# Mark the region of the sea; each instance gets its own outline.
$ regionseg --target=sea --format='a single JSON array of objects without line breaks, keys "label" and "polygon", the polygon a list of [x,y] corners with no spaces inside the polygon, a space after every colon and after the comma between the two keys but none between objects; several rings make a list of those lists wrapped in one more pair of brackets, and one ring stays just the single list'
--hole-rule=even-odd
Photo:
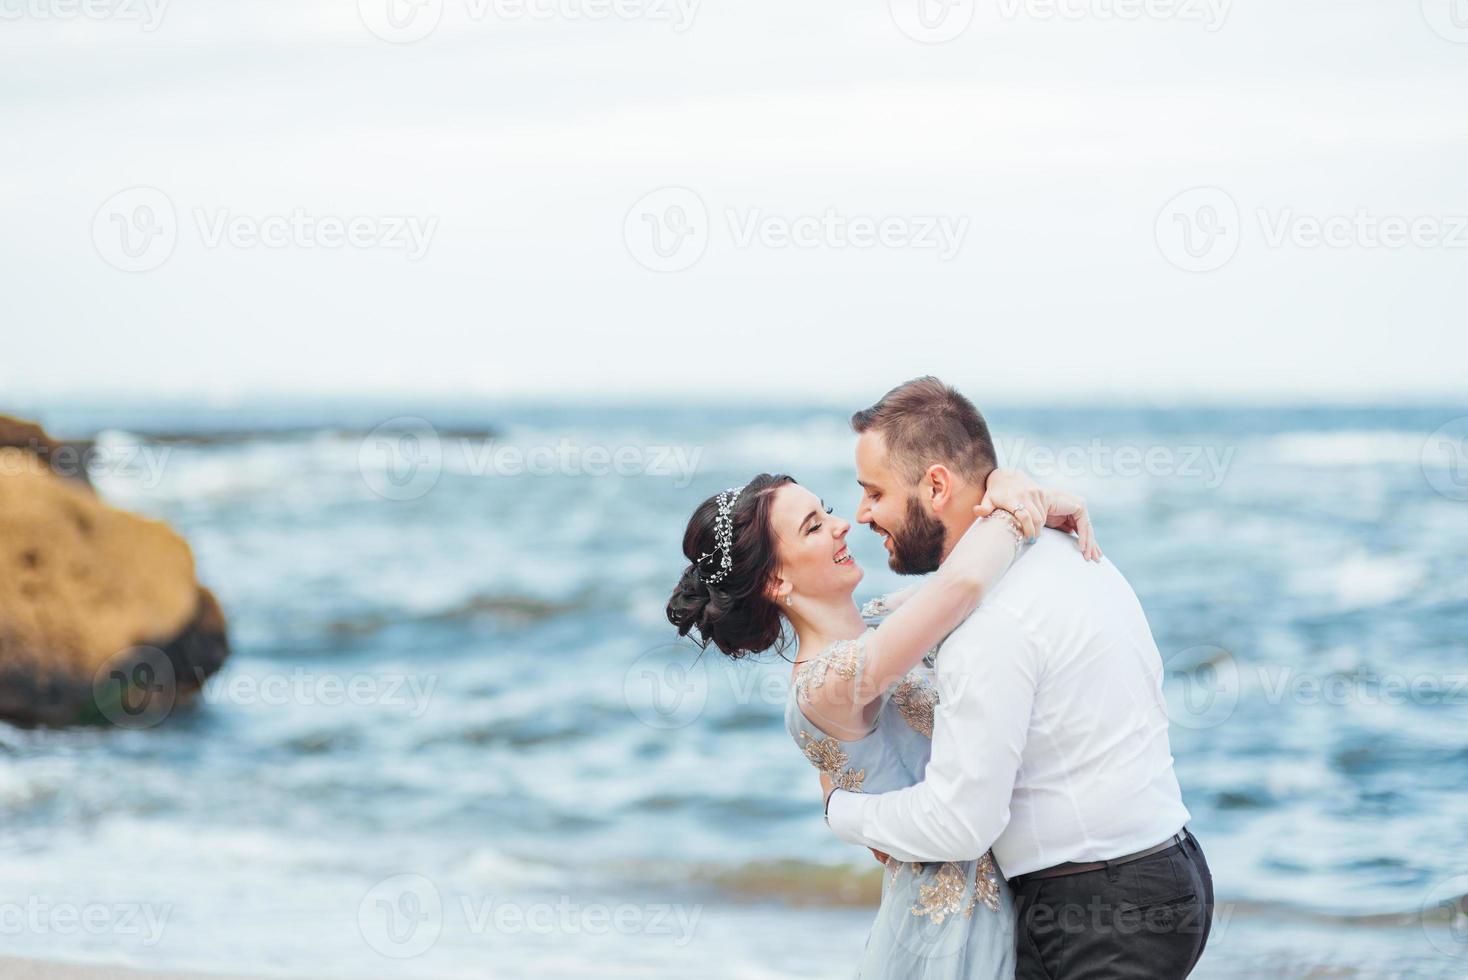
[{"label": "sea", "polygon": [[[0,931],[5,955],[123,966],[291,977],[585,977],[834,978],[854,975],[876,901],[879,870],[869,852],[836,841],[822,821],[817,776],[781,727],[789,664],[773,654],[738,663],[679,639],[664,617],[686,518],[703,497],[762,472],[789,473],[849,519],[857,501],[848,405],[595,404],[432,400],[28,400],[2,406],[63,438],[96,440],[74,459],[109,503],[170,523],[192,543],[200,579],[217,594],[229,619],[233,656],[192,703],[64,731],[0,726]],[[1468,963],[1468,403],[1406,407],[988,406],[1002,461],[1088,498],[1102,546],[1138,592],[1163,657],[1176,773],[1215,877],[1218,911],[1199,977],[1465,977]],[[908,583],[888,570],[877,537],[858,525],[849,535],[867,599]]]}]

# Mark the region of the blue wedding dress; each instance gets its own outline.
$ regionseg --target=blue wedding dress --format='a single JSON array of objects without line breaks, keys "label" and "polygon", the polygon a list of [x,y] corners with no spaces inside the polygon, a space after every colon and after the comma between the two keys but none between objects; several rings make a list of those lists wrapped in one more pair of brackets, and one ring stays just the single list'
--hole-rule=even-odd
[{"label": "blue wedding dress", "polygon": [[[1010,893],[990,853],[977,859],[957,862],[905,863],[889,858],[883,878],[881,901],[861,961],[859,977],[870,980],[1010,980],[1015,974],[1015,915]],[[830,775],[837,787],[854,792],[882,793],[919,783],[927,763],[938,692],[931,663],[920,664],[885,692],[873,731],[857,741],[829,737],[801,710],[801,692],[821,685],[831,673],[848,680],[860,676],[866,643],[874,630],[868,629],[860,638],[837,642],[797,667],[786,707],[786,727],[811,764]],[[871,622],[888,611],[883,599],[868,603],[862,613]]]}]

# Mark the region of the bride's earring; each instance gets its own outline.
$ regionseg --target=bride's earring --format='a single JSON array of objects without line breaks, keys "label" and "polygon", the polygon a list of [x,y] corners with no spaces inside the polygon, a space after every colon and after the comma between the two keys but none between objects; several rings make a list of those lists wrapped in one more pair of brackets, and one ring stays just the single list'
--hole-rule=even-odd
[{"label": "bride's earring", "polygon": [[793,605],[793,595],[787,595],[785,601],[786,605],[789,606]]}]

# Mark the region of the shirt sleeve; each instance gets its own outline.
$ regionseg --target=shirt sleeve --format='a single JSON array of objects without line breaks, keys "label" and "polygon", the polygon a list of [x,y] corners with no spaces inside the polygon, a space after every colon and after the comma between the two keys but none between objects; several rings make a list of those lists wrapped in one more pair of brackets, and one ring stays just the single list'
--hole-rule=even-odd
[{"label": "shirt sleeve", "polygon": [[991,602],[981,607],[943,644],[937,664],[938,705],[934,723],[931,757],[923,781],[911,787],[882,794],[859,794],[836,789],[827,806],[827,822],[840,839],[875,848],[903,861],[959,861],[980,858],[1009,824],[1009,804],[1026,742],[1039,670],[1039,651],[1013,612]]}]

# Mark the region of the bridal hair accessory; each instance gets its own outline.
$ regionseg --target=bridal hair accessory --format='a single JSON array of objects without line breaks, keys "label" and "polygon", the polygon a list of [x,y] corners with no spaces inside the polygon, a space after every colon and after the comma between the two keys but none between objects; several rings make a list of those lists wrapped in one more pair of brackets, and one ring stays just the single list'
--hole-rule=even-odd
[{"label": "bridal hair accessory", "polygon": [[699,564],[717,554],[722,553],[718,572],[703,579],[709,585],[718,584],[732,569],[733,506],[745,486],[723,490],[717,497],[717,511],[714,530],[715,546],[713,551],[699,556],[694,563]]}]

